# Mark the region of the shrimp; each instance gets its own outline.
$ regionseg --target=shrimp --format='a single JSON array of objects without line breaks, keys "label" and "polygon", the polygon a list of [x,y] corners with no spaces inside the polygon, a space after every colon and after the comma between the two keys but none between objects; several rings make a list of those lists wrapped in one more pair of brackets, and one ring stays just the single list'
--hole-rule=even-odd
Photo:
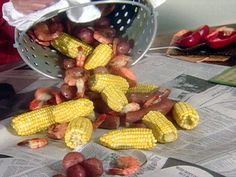
[{"label": "shrimp", "polygon": [[45,106],[44,102],[39,100],[34,99],[30,102],[29,106],[29,110],[32,110],[30,111],[35,110],[41,108]]},{"label": "shrimp", "polygon": [[78,54],[76,58],[75,57],[76,62],[76,66],[79,67],[83,67],[86,59],[86,57],[83,53],[83,48],[82,47],[78,47]]},{"label": "shrimp", "polygon": [[34,30],[30,30],[26,33],[31,37],[32,40],[39,44],[43,46],[47,46],[46,47],[50,46],[50,42],[46,41],[41,41],[38,39],[36,37],[33,31]]},{"label": "shrimp", "polygon": [[47,132],[47,136],[52,139],[58,140],[63,139],[68,125],[68,123],[64,123],[60,124],[54,124],[49,127]]},{"label": "shrimp", "polygon": [[113,56],[116,56],[117,54],[117,46],[119,42],[119,38],[114,38],[112,46],[113,52]]},{"label": "shrimp", "polygon": [[56,91],[48,89],[49,88],[38,88],[35,93],[34,96],[35,94],[35,99],[41,101],[45,102],[46,104],[46,102],[50,104],[58,104],[62,102],[63,102],[61,95]]},{"label": "shrimp", "polygon": [[84,78],[79,78],[76,80],[76,84],[77,92],[76,94],[78,98],[83,98],[85,93],[86,88],[85,83],[86,82]]},{"label": "shrimp", "polygon": [[116,162],[117,166],[118,167],[109,169],[108,173],[111,175],[117,175],[128,176],[132,175],[137,172],[140,168],[141,164],[137,159],[130,156],[123,156],[116,159]]},{"label": "shrimp", "polygon": [[32,139],[27,139],[18,143],[17,145],[20,146],[28,145],[31,149],[35,149],[43,147],[47,145],[48,143],[48,139],[46,138],[34,138]]},{"label": "shrimp", "polygon": [[145,101],[143,105],[143,108],[146,108],[161,101],[163,99],[168,97],[170,93],[170,90],[168,89],[161,88],[157,91],[155,91],[150,94]]},{"label": "shrimp", "polygon": [[130,59],[130,57],[125,55],[118,55],[114,57],[113,57],[109,63],[109,66],[116,67],[123,67],[127,66],[128,63]]},{"label": "shrimp", "polygon": [[113,74],[118,75],[127,79],[128,82],[130,87],[134,87],[137,83],[137,80],[135,75],[131,69],[127,67],[111,67],[110,72]]},{"label": "shrimp", "polygon": [[113,37],[109,36],[105,33],[98,31],[94,31],[93,38],[94,36],[94,40],[95,39],[99,42],[103,44],[111,44],[113,40]]},{"label": "shrimp", "polygon": [[93,123],[93,128],[94,130],[98,128],[108,117],[108,115],[106,114],[103,114],[99,115],[95,121]]},{"label": "shrimp", "polygon": [[65,73],[64,82],[66,83],[70,86],[76,86],[76,83],[79,78],[83,78],[86,82],[87,80],[89,76],[89,75],[88,71],[87,71],[81,67],[74,67],[72,68],[67,69]]},{"label": "shrimp", "polygon": [[50,89],[46,88],[42,88],[44,87],[40,88],[39,88],[35,91],[34,96],[36,100],[43,101],[47,101],[51,99],[52,97],[52,95]]},{"label": "shrimp", "polygon": [[38,23],[35,27],[34,25],[33,31],[35,35],[38,40],[47,42],[52,40],[58,37],[59,36],[59,32],[55,31],[57,32],[51,33],[49,27],[46,23],[42,22],[43,23]]},{"label": "shrimp", "polygon": [[135,102],[131,103],[130,103],[125,106],[124,107],[121,112],[124,113],[133,112],[131,111],[136,111],[140,110],[140,105],[137,103],[133,103]]},{"label": "shrimp", "polygon": [[57,92],[53,90],[51,90],[47,88],[39,88],[35,91],[34,95],[34,99],[30,102],[29,107],[30,110],[33,110],[41,108],[46,106],[59,104],[60,103],[64,101],[60,94],[60,93]]}]

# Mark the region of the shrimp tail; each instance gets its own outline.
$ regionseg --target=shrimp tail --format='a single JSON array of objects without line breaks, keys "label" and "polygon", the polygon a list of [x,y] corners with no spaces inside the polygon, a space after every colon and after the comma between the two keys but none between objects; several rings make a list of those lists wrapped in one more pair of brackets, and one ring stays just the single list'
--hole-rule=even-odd
[{"label": "shrimp tail", "polygon": [[121,175],[125,176],[127,174],[124,174],[124,170],[119,168],[111,168],[110,170],[109,168],[108,174],[111,175]]}]

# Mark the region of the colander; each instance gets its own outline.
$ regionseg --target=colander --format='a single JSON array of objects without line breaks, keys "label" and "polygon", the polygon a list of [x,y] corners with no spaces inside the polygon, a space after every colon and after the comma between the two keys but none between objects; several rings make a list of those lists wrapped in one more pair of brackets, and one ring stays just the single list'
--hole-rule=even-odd
[{"label": "colander", "polygon": [[[89,5],[108,4],[115,4],[115,9],[108,16],[111,22],[112,28],[116,29],[119,36],[126,38],[130,40],[134,41],[134,46],[131,51],[132,61],[132,65],[138,62],[143,57],[150,47],[156,35],[157,29],[157,13],[155,9],[149,0],[102,0],[100,1],[96,1],[79,5],[80,7],[84,7]],[[26,33],[26,31],[21,31],[15,30],[15,44],[20,55],[25,62],[34,70],[50,78],[54,79],[58,79],[63,77],[63,71],[59,65],[59,61],[60,56],[58,52],[48,47],[44,47],[34,42]],[[58,11],[53,12],[43,17],[40,21],[44,21],[60,13],[64,12],[69,9],[74,8],[78,8],[78,5],[69,8]],[[39,21],[34,23],[35,24],[39,22]]]}]

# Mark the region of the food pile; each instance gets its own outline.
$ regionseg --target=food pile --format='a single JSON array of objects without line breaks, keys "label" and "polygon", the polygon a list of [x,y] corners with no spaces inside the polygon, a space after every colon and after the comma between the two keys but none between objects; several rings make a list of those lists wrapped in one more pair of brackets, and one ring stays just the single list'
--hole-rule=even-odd
[{"label": "food pile", "polygon": [[[82,153],[78,152],[68,152],[64,157],[61,162],[63,168],[67,177],[98,177],[102,176],[104,172],[104,168],[102,162],[102,161],[95,157],[91,157],[86,159]],[[113,163],[112,168],[108,169],[107,173],[110,175],[117,175],[128,176],[132,175],[137,172],[140,168],[141,164],[139,160],[131,156],[120,156],[120,157],[115,158]],[[52,177],[65,177],[65,175],[63,174],[57,174]]]},{"label": "food pile", "polygon": [[[38,88],[35,92],[35,97],[30,103],[28,112],[18,115],[12,118],[11,124],[17,135],[24,136],[32,135],[46,130],[48,138],[59,140],[64,140],[66,146],[73,149],[89,142],[95,130],[99,128],[108,129],[109,131],[100,137],[98,143],[112,149],[138,149],[149,150],[156,147],[157,143],[167,143],[175,141],[178,136],[176,127],[189,130],[195,128],[198,124],[199,120],[199,116],[195,109],[188,103],[184,102],[175,102],[169,99],[170,89],[160,88],[152,84],[142,84],[137,82],[135,75],[129,66],[131,45],[128,39],[124,39],[116,36],[116,30],[110,27],[109,18],[103,17],[94,23],[94,26],[74,26],[72,31],[72,24],[66,22],[67,28],[63,26],[59,19],[54,18],[36,25],[29,32],[33,40],[41,45],[52,47],[62,53],[65,58],[63,62],[63,67],[65,70],[64,80],[61,86],[58,90],[47,88]],[[47,138],[38,138],[28,140],[18,143],[18,145],[28,145],[32,148],[37,148],[45,146],[48,142]],[[79,164],[75,168],[82,170]],[[68,173],[70,168],[65,167]]]}]

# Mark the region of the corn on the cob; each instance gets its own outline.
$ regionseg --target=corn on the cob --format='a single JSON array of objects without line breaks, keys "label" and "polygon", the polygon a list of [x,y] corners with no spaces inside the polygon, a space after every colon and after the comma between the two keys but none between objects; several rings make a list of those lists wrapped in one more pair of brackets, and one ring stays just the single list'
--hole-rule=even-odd
[{"label": "corn on the cob", "polygon": [[148,84],[137,84],[136,86],[132,87],[129,88],[127,92],[128,93],[149,93],[157,89],[158,87],[154,85]]},{"label": "corn on the cob", "polygon": [[101,93],[102,98],[105,103],[107,103],[108,107],[112,109],[112,110],[117,112],[121,112],[123,109],[128,103],[128,101],[123,91],[122,91],[118,88],[115,87],[111,85],[104,88]]},{"label": "corn on the cob", "polygon": [[11,125],[15,130],[17,134],[22,136],[31,135],[46,129],[50,126],[55,123],[53,114],[52,113],[53,106],[49,106],[49,107],[42,108],[32,111],[21,114],[15,117],[11,120]]},{"label": "corn on the cob", "polygon": [[140,149],[147,150],[151,149],[156,146],[156,141],[151,130],[146,128],[124,128],[122,129],[110,131],[107,133],[101,136],[99,140],[100,144],[109,148],[117,150],[128,149]]},{"label": "corn on the cob", "polygon": [[57,50],[59,51],[63,54],[71,58],[75,58],[77,57],[79,52],[78,48],[81,47],[82,47],[84,56],[87,56],[92,52],[93,48],[87,44],[73,37],[68,34],[64,33],[61,33],[57,38],[51,41],[51,45]]},{"label": "corn on the cob", "polygon": [[84,67],[85,69],[89,70],[94,69],[100,66],[106,66],[112,57],[112,53],[113,53],[112,49],[109,45],[105,44],[99,44],[89,56],[86,61]]},{"label": "corn on the cob", "polygon": [[90,115],[94,109],[93,102],[88,99],[82,98],[80,98],[80,99],[68,101],[57,105],[53,108],[53,114],[57,123],[62,123],[69,122],[75,118],[80,117],[84,117]]},{"label": "corn on the cob", "polygon": [[122,78],[122,77],[110,74],[96,74],[92,76],[91,76],[89,80],[89,86],[91,90],[96,92],[100,92],[106,87],[110,85],[112,85],[120,89],[124,92],[127,92],[129,85],[126,79]]},{"label": "corn on the cob", "polygon": [[178,102],[174,105],[172,113],[175,120],[180,127],[186,129],[192,129],[196,127],[198,125],[199,121],[199,116],[197,112],[189,103],[183,102]]},{"label": "corn on the cob", "polygon": [[152,130],[155,137],[158,142],[163,143],[171,142],[177,139],[177,130],[170,120],[168,120],[162,113],[155,111],[151,111],[143,117],[142,120],[145,125]]},{"label": "corn on the cob", "polygon": [[92,135],[93,129],[93,127],[91,122],[89,119],[82,117],[78,117],[80,118],[76,118],[71,121],[68,126],[65,135],[65,143],[68,147],[72,148],[76,148],[76,147],[87,143],[90,139]]}]

